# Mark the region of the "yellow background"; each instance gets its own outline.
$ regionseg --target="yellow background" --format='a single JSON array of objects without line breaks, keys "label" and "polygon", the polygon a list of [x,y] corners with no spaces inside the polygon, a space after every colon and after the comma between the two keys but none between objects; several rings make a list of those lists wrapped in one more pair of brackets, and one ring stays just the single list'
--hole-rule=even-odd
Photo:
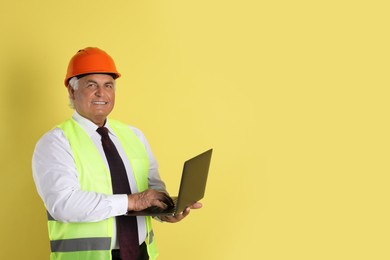
[{"label": "yellow background", "polygon": [[212,147],[214,152],[203,209],[192,213],[185,221],[177,224],[154,223],[161,259],[269,259],[390,259],[389,162],[390,155],[389,92],[389,1],[286,1],[224,1],[220,0],[176,1],[90,0],[89,1],[3,1],[0,11],[1,39],[0,43],[1,129],[1,173],[0,259],[48,259],[49,251],[45,211],[34,185],[31,173],[31,158],[36,140],[53,126],[71,116],[63,80],[69,59],[80,48],[97,45],[113,56],[123,77],[118,80],[117,101],[113,117],[143,129],[160,164],[161,173],[171,193],[176,193],[183,160]]}]

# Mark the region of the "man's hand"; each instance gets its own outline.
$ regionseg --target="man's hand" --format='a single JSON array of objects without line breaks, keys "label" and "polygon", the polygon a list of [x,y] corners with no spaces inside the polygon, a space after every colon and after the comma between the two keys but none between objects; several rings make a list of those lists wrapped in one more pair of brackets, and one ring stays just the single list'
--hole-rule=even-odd
[{"label": "man's hand", "polygon": [[163,221],[167,222],[174,223],[181,221],[184,218],[189,214],[191,209],[198,209],[202,207],[202,204],[198,202],[195,203],[188,207],[182,212],[173,216],[160,216],[159,218]]},{"label": "man's hand", "polygon": [[149,189],[142,192],[128,195],[128,211],[140,211],[150,207],[155,206],[165,209],[173,206],[173,202],[172,200],[166,193],[151,189]]}]

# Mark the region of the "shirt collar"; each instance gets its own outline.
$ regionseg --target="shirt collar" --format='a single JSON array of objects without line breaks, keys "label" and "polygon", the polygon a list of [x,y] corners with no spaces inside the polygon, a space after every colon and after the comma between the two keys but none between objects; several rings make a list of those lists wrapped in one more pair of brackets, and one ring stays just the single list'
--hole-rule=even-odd
[{"label": "shirt collar", "polygon": [[[72,117],[84,130],[90,137],[98,132],[95,131],[100,127],[88,119],[82,116],[75,110],[73,115]],[[109,134],[115,135],[111,128],[109,124],[109,119],[107,118],[104,126],[109,130]]]}]

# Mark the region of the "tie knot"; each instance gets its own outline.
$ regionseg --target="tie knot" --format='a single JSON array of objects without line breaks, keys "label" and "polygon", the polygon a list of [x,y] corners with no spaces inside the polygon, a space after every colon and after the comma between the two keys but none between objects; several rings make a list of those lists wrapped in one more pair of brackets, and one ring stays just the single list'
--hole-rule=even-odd
[{"label": "tie knot", "polygon": [[103,137],[108,137],[108,129],[105,127],[99,127],[96,131]]}]

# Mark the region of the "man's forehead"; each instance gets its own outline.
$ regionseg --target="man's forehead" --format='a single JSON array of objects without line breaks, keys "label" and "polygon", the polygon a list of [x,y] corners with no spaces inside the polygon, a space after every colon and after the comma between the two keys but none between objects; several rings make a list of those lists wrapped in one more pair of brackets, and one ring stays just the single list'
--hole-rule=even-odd
[{"label": "man's forehead", "polygon": [[91,74],[84,75],[80,78],[78,79],[87,82],[93,81],[94,82],[100,81],[111,82],[115,82],[115,80],[112,75],[108,74],[96,73]]}]

